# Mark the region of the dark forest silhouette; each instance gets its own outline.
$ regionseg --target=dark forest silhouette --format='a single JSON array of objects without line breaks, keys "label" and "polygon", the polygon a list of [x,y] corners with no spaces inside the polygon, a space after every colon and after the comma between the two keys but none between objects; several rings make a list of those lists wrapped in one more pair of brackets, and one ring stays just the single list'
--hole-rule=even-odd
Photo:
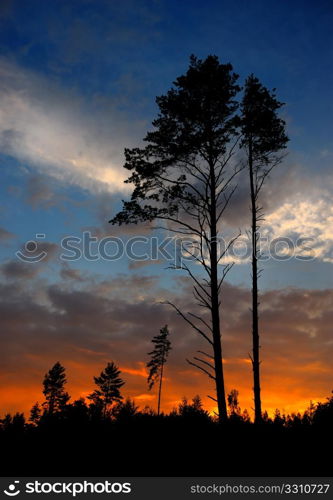
[{"label": "dark forest silhouette", "polygon": [[[114,363],[110,362],[100,376],[94,378],[98,388],[86,401],[82,398],[71,402],[65,388],[66,381],[65,370],[58,361],[46,375],[43,382],[45,399],[43,404],[35,403],[27,420],[23,413],[7,414],[0,422],[0,439],[2,456],[6,457],[2,474],[29,475],[85,475],[140,475],[144,476],[181,475],[273,475],[329,475],[331,466],[327,458],[318,451],[318,447],[325,444],[329,450],[333,443],[333,397],[327,398],[327,402],[311,403],[305,412],[288,415],[284,415],[277,409],[273,418],[264,411],[261,423],[252,423],[248,411],[240,409],[237,389],[233,389],[228,396],[228,419],[222,424],[215,415],[211,415],[204,409],[199,395],[188,401],[185,397],[171,413],[158,415],[156,411],[148,407],[140,409],[130,397],[124,401],[120,391],[124,383],[121,377],[121,372]],[[159,450],[159,461],[154,460],[157,445]]]}]

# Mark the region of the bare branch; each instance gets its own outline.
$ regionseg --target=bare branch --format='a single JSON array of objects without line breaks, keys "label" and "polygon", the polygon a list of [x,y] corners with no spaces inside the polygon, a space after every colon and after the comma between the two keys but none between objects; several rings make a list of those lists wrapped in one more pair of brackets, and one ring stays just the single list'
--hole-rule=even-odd
[{"label": "bare branch", "polygon": [[188,273],[193,280],[197,285],[208,297],[210,300],[211,296],[210,293],[206,290],[205,286],[200,283],[199,281],[191,271],[186,264],[182,264],[182,266]]},{"label": "bare branch", "polygon": [[168,220],[175,223],[180,225],[181,226],[188,228],[191,233],[194,234],[199,235],[200,237],[200,232],[198,229],[194,228],[189,224],[188,224],[185,222],[170,216],[165,216],[159,215],[155,218],[158,218],[162,220]]},{"label": "bare branch", "polygon": [[219,257],[218,258],[217,262],[218,264],[225,255],[228,251],[229,249],[234,243],[241,235],[241,232],[240,232],[233,238],[232,238],[224,250],[221,252]]},{"label": "bare branch", "polygon": [[213,365],[202,359],[197,357],[192,358],[195,359],[195,360],[200,362],[206,365],[210,368],[215,372],[215,367]]},{"label": "bare branch", "polygon": [[206,396],[212,400],[217,403],[218,402],[217,399],[209,395]]},{"label": "bare branch", "polygon": [[206,334],[191,321],[187,318],[183,312],[174,304],[169,301],[165,301],[164,303],[163,301],[160,303],[165,304],[167,304],[174,308],[177,312],[187,323],[191,325],[194,330],[195,330],[203,337],[212,345],[213,345],[213,343]]},{"label": "bare branch", "polygon": [[213,331],[211,326],[201,317],[193,313],[189,312],[188,313],[189,315],[197,319],[203,323],[211,332]]},{"label": "bare branch", "polygon": [[205,307],[211,310],[212,306],[211,305],[201,294],[198,290],[196,286],[193,286],[193,288],[194,292],[193,292],[195,297],[198,301],[200,303]]},{"label": "bare branch", "polygon": [[212,375],[206,370],[200,366],[193,362],[187,359],[185,360],[191,365],[202,371],[208,375],[208,377],[214,380],[216,380],[214,376]]},{"label": "bare branch", "polygon": [[225,278],[234,265],[234,262],[225,266],[222,273],[222,276],[219,281],[218,287],[218,291],[220,291],[220,289],[225,279]]},{"label": "bare branch", "polygon": [[199,350],[197,352],[202,354],[213,360],[214,360],[214,357],[211,355],[210,355],[203,351]]}]

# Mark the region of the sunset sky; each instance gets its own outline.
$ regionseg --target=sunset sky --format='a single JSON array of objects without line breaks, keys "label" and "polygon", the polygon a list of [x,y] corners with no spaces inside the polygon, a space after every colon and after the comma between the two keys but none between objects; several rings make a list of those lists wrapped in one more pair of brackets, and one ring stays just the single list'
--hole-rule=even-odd
[{"label": "sunset sky", "polygon": [[[269,180],[261,199],[267,216],[262,229],[270,238],[289,237],[294,243],[300,238],[311,238],[312,260],[303,260],[299,251],[289,258],[262,261],[261,298],[262,407],[272,413],[277,407],[286,412],[304,410],[311,401],[324,400],[333,390],[333,206],[333,135],[333,39],[332,35],[333,9],[331,1],[213,1],[138,0],[22,1],[1,0],[0,7],[0,164],[1,168],[0,251],[0,314],[1,330],[0,363],[0,419],[5,412],[28,411],[35,401],[43,402],[42,382],[45,372],[58,360],[66,367],[69,392],[74,400],[94,390],[93,380],[111,359],[119,365],[126,383],[123,392],[141,406],[156,405],[156,391],[148,392],[145,365],[152,338],[164,324],[170,325],[172,348],[167,366],[162,409],[169,411],[184,397],[202,396],[206,409],[214,409],[209,396],[215,393],[209,380],[185,362],[205,345],[162,300],[171,300],[186,311],[195,311],[190,283],[184,273],[167,269],[169,263],[162,259],[135,262],[124,256],[115,261],[83,257],[72,261],[62,260],[61,240],[69,235],[81,239],[86,230],[99,240],[92,245],[94,253],[103,236],[112,235],[125,241],[134,236],[163,238],[163,233],[146,226],[119,228],[107,224],[130,193],[123,164],[123,148],[139,146],[157,112],[155,97],[168,91],[176,77],[186,71],[192,53],[202,58],[215,53],[222,62],[231,62],[242,83],[252,71],[268,88],[276,87],[278,98],[286,104],[282,112],[289,136],[288,155]],[[249,262],[237,260],[223,288],[221,314],[227,392],[237,387],[242,408],[253,409],[252,398],[250,284]],[[240,227],[244,236],[251,220],[246,182],[236,192],[233,205],[226,215],[224,229],[227,234]],[[15,255],[19,250],[29,257],[46,252],[41,262],[23,262]],[[38,241],[36,253],[24,248],[27,241]]]}]

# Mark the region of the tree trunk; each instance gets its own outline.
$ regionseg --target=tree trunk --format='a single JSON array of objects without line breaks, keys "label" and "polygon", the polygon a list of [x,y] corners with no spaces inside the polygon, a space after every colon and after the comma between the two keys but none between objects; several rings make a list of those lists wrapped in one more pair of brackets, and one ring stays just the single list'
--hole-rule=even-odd
[{"label": "tree trunk", "polygon": [[221,422],[227,420],[227,410],[225,394],[222,354],[219,307],[219,293],[218,288],[217,239],[216,216],[216,183],[214,167],[211,161],[210,168],[211,185],[210,188],[211,193],[210,222],[210,255],[211,275],[210,279],[211,299],[211,310],[213,342],[215,377],[217,406],[218,406],[219,421]]},{"label": "tree trunk", "polygon": [[164,359],[164,350],[163,352],[163,358],[161,366],[160,379],[159,387],[158,400],[158,409],[157,413],[159,417],[160,414],[160,409],[161,397],[162,381],[163,377]]},{"label": "tree trunk", "polygon": [[259,351],[260,349],[259,340],[258,293],[258,268],[257,261],[258,257],[257,246],[257,217],[256,188],[254,178],[253,165],[252,144],[250,138],[249,147],[249,165],[250,181],[251,203],[252,221],[251,228],[252,250],[252,327],[253,353],[252,362],[254,386],[253,385],[255,412],[255,423],[260,423],[262,420],[261,399],[260,376],[260,360]]}]

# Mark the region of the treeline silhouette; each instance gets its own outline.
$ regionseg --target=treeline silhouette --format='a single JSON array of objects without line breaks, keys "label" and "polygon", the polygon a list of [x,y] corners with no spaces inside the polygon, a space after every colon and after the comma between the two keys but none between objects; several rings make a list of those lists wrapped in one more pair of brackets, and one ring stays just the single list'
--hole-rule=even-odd
[{"label": "treeline silhouette", "polygon": [[[65,391],[66,377],[64,368],[58,361],[45,376],[43,383],[44,402],[34,404],[27,420],[23,413],[7,414],[0,421],[0,446],[4,460],[3,475],[82,475],[185,476],[237,476],[284,475],[322,476],[329,475],[330,464],[327,458],[333,443],[333,396],[327,398],[326,402],[311,403],[304,413],[282,414],[278,409],[272,418],[264,411],[262,423],[253,423],[247,410],[241,411],[238,399],[238,391],[234,389],[228,395],[228,420],[221,423],[215,414],[211,415],[203,408],[200,396],[195,396],[190,402],[185,398],[169,413],[159,413],[147,406],[141,410],[131,398],[124,399],[120,391],[124,384],[119,368],[111,361],[94,381],[98,388],[87,397],[70,402],[70,395]],[[319,451],[327,447],[325,455]]]}]

